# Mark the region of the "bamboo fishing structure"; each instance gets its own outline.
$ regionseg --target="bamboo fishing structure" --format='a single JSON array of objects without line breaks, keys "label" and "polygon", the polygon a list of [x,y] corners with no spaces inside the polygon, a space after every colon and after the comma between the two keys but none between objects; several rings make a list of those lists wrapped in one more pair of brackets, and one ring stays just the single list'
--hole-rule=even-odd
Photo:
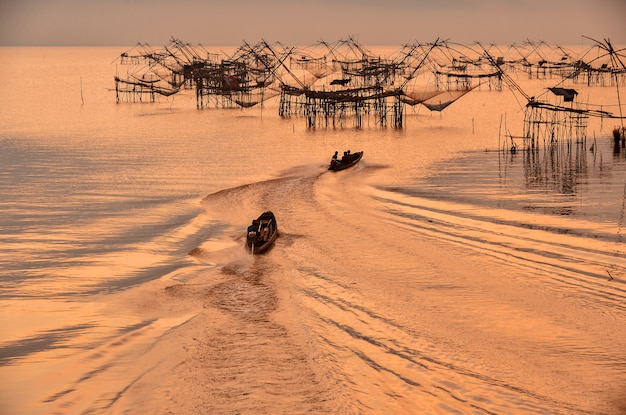
[{"label": "bamboo fishing structure", "polygon": [[179,92],[182,87],[191,87],[192,82],[195,78],[194,74],[205,65],[215,59],[215,55],[211,54],[200,46],[195,48],[176,39],[171,39],[170,43],[164,46],[162,50],[155,50],[148,45],[139,44],[131,51],[122,52],[117,63],[128,68],[125,78],[117,74],[114,76],[115,83],[116,101],[137,102],[155,102],[157,96],[169,97]]},{"label": "bamboo fishing structure", "polygon": [[[530,96],[522,90],[518,84],[502,69],[502,61],[498,61],[483,47],[485,57],[492,62],[494,66],[498,68],[502,77],[513,91],[520,93],[525,98],[523,134],[519,138],[523,139],[523,148],[527,150],[536,150],[542,143],[544,147],[555,146],[562,142],[570,143],[574,142],[585,144],[588,121],[590,117],[613,117],[610,112],[594,109],[587,105],[583,105],[577,101],[578,91],[574,89],[557,86],[576,75],[576,65],[571,66],[571,72],[568,72],[556,86],[547,88],[545,94],[551,93],[554,100]],[[607,40],[606,50],[616,55],[612,60],[623,65],[617,54],[612,48]],[[542,59],[538,67],[543,67],[546,61]],[[513,143],[509,148],[513,151],[517,146]],[[623,123],[620,104],[620,114],[619,119]],[[523,62],[528,62],[526,55]],[[514,137],[510,136],[512,144]]]},{"label": "bamboo fishing structure", "polygon": [[[391,61],[378,57],[374,57],[353,39],[332,45],[322,41],[325,52],[320,57],[302,54],[290,57],[288,64],[282,64],[285,75],[280,81],[280,92],[279,115],[283,117],[303,115],[306,120],[307,127],[313,128],[319,126],[329,127],[344,126],[351,121],[355,127],[362,127],[365,121],[374,116],[373,124],[386,127],[389,123],[395,127],[403,127],[404,102],[400,98],[403,92],[395,86],[396,77],[403,67],[403,63]],[[304,75],[297,76],[296,71],[304,71]]]},{"label": "bamboo fishing structure", "polygon": [[[407,43],[391,56],[378,56],[351,37],[332,43],[322,41],[309,47],[290,47],[278,43],[270,44],[263,40],[253,45],[245,42],[230,55],[211,53],[200,45],[193,46],[173,38],[162,48],[156,49],[142,43],[119,56],[117,64],[126,69],[126,74],[114,76],[116,102],[155,102],[161,97],[169,97],[188,89],[195,89],[197,109],[222,108],[251,108],[277,97],[277,113],[282,118],[301,117],[308,128],[358,127],[371,126],[402,128],[406,122],[406,106],[422,106],[431,111],[441,112],[465,95],[481,88],[500,92],[506,86],[525,100],[522,134],[514,138],[521,139],[523,148],[532,149],[565,141],[585,142],[589,117],[600,117],[620,120],[619,130],[623,136],[624,129],[619,87],[626,85],[626,68],[621,59],[623,50],[615,50],[609,41],[597,42],[592,48],[577,54],[563,47],[529,41],[504,48],[493,45],[484,46],[479,43],[463,45],[439,39],[431,43]],[[567,82],[576,85],[616,87],[618,94],[619,115],[595,109],[578,101],[578,90],[562,86]],[[557,80],[555,86],[548,88],[538,97],[532,97],[521,89],[510,75],[519,73],[542,81]]]}]

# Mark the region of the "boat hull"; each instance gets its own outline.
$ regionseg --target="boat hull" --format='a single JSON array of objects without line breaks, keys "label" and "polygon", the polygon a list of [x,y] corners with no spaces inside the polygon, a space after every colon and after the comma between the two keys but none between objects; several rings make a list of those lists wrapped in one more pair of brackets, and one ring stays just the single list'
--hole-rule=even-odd
[{"label": "boat hull", "polygon": [[271,247],[276,239],[278,234],[278,229],[276,219],[274,215],[270,210],[261,214],[248,229],[248,232],[246,238],[246,248],[252,255],[263,253]]},{"label": "boat hull", "polygon": [[339,171],[344,170],[353,166],[358,163],[361,159],[363,155],[363,151],[359,151],[352,154],[352,161],[348,162],[339,161],[335,163],[331,163],[331,164],[328,169],[328,170],[333,171]]}]

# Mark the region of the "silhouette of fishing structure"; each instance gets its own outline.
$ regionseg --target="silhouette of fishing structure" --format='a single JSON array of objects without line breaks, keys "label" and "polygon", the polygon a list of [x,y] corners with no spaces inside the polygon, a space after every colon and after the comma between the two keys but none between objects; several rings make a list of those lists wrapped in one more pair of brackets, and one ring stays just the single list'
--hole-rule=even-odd
[{"label": "silhouette of fishing structure", "polygon": [[435,78],[435,86],[437,90],[471,90],[480,85],[487,85],[489,90],[502,91],[502,81],[501,74],[490,60],[485,58],[482,53],[476,51],[472,46],[465,46],[449,42],[445,42],[445,47],[438,48],[438,54],[431,57],[431,62],[430,70]]},{"label": "silhouette of fishing structure", "polygon": [[[581,58],[569,65],[569,70],[561,73],[566,74],[556,86],[546,88],[545,92],[540,97],[529,96],[511,77],[503,68],[503,60],[495,60],[483,46],[484,54],[499,70],[504,81],[509,85],[510,89],[522,95],[526,101],[524,109],[524,124],[522,136],[516,137],[509,135],[511,143],[508,147],[511,151],[517,151],[517,145],[513,139],[518,138],[523,139],[523,148],[527,150],[537,149],[541,142],[546,146],[553,146],[562,141],[573,142],[585,144],[588,121],[590,117],[613,118],[619,119],[623,127],[623,120],[619,90],[619,84],[624,82],[626,70],[619,51],[615,50],[607,38],[603,43],[595,41],[599,47],[605,50],[613,65],[611,71],[615,79],[614,84],[617,88],[618,107],[620,114],[616,116],[607,111],[595,108],[589,104],[584,105],[577,100],[578,90],[570,88],[565,88],[560,85],[567,80],[577,77],[583,67]],[[547,61],[542,58],[538,63],[539,67],[545,67]],[[562,62],[558,67],[563,71],[566,65]],[[527,55],[523,61],[525,66],[528,62]]]},{"label": "silhouette of fishing structure", "polygon": [[[355,126],[360,127],[370,115],[374,116],[374,123],[384,127],[390,122],[395,127],[402,127],[405,101],[403,99],[407,73],[414,73],[424,62],[428,54],[437,45],[437,41],[421,54],[414,54],[416,49],[398,59],[388,59],[375,56],[351,38],[332,45],[321,41],[326,50],[322,56],[314,56],[303,54],[290,60],[290,65],[283,68],[291,77],[280,85],[281,95],[279,114],[285,117],[302,114],[306,117],[308,127],[345,125],[347,120],[352,120]],[[312,82],[306,82],[306,77],[296,75],[296,71],[304,72]],[[416,59],[420,62],[412,69],[412,63]],[[289,83],[290,78],[296,83]]]},{"label": "silhouette of fishing structure", "polygon": [[[344,126],[351,122],[356,127],[371,124],[382,126],[404,127],[407,106],[422,106],[431,111],[442,111],[470,92],[484,87],[494,91],[502,91],[504,85],[525,99],[523,134],[518,137],[508,134],[511,144],[508,148],[517,148],[514,138],[522,139],[524,148],[535,148],[541,143],[549,144],[568,139],[584,142],[589,117],[596,116],[622,119],[620,102],[620,115],[616,116],[602,108],[596,109],[577,101],[578,90],[561,85],[566,81],[596,86],[623,86],[626,81],[626,70],[621,59],[622,50],[615,50],[608,40],[598,42],[580,56],[562,47],[529,41],[503,49],[495,45],[486,47],[478,43],[466,46],[439,39],[431,43],[407,43],[389,57],[376,56],[351,37],[332,43],[323,41],[308,47],[291,47],[278,43],[270,44],[263,40],[252,46],[246,42],[230,55],[210,53],[201,45],[192,46],[174,38],[160,50],[141,44],[119,56],[118,64],[127,68],[125,76],[115,75],[116,102],[153,102],[160,96],[168,97],[187,89],[195,88],[197,108],[251,108],[279,96],[278,115],[282,117],[304,117],[309,128]],[[520,88],[509,74],[525,73],[530,77],[545,80],[555,77],[561,81],[537,97],[531,97]]]},{"label": "silhouette of fishing structure", "polygon": [[118,64],[127,67],[127,72],[125,76],[115,75],[116,102],[154,102],[157,96],[170,96],[179,92],[182,87],[191,87],[194,73],[209,62],[217,60],[217,55],[209,52],[200,45],[195,47],[172,38],[171,41],[160,50],[155,50],[148,45],[139,43],[130,51],[123,52],[119,57]]}]

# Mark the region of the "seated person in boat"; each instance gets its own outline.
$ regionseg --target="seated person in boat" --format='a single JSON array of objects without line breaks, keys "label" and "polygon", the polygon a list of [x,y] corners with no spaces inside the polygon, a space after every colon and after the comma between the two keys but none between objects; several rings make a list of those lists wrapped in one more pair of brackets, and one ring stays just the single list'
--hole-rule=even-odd
[{"label": "seated person in boat", "polygon": [[258,222],[255,218],[252,222],[252,223],[248,228],[248,235],[251,236],[256,236],[256,235],[258,231]]},{"label": "seated person in boat", "polygon": [[269,227],[267,226],[265,226],[261,228],[260,233],[260,241],[267,241],[269,236]]}]

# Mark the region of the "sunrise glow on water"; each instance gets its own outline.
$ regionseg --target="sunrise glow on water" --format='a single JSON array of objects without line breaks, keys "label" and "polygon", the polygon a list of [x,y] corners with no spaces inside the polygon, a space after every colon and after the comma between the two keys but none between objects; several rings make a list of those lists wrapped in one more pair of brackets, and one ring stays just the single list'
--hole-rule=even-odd
[{"label": "sunrise glow on water", "polygon": [[[524,129],[524,115],[517,98],[506,88],[477,87],[441,112],[406,103],[400,128],[365,115],[357,126],[351,115],[335,125],[308,126],[304,115],[279,116],[279,95],[250,108],[199,107],[194,88],[151,102],[116,102],[114,76],[125,72],[115,60],[124,49],[112,47],[0,48],[0,73],[11,79],[0,101],[0,213],[0,332],[0,377],[7,380],[0,391],[0,412],[16,414],[270,413],[413,414],[470,413],[517,414],[620,414],[626,409],[626,254],[623,241],[626,192],[626,149],[612,140],[616,119],[590,118],[585,140],[569,140],[527,151],[510,152],[506,136],[518,136]],[[267,254],[252,257],[243,247],[248,222],[267,209],[275,213],[280,235]],[[571,85],[586,102],[599,102],[616,112],[616,87],[609,85]],[[358,165],[339,173],[327,171],[331,154],[349,149],[365,153]],[[557,83],[557,78],[510,72],[513,79],[533,94]],[[371,47],[377,56],[392,56],[399,48]]]}]

